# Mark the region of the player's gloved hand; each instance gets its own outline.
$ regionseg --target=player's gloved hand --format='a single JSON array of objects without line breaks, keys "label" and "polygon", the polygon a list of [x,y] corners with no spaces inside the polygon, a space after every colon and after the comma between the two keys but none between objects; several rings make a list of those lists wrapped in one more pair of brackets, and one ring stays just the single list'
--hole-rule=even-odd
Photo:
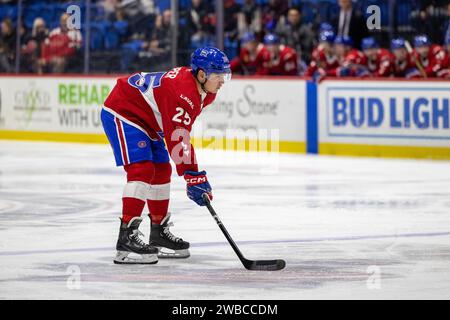
[{"label": "player's gloved hand", "polygon": [[418,69],[416,68],[412,68],[408,69],[405,73],[405,77],[409,79],[412,78],[420,78],[421,76],[421,75]]},{"label": "player's gloved hand", "polygon": [[362,67],[356,67],[355,72],[356,77],[366,77],[370,76],[370,73],[366,68]]},{"label": "player's gloved hand", "polygon": [[187,183],[187,196],[196,203],[200,206],[205,206],[206,204],[202,196],[204,193],[208,194],[210,200],[214,199],[213,198],[212,193],[212,189],[207,179],[206,175],[206,171],[194,172],[196,171],[187,171],[184,173],[184,177]]},{"label": "player's gloved hand", "polygon": [[350,67],[339,67],[337,70],[337,76],[340,77],[346,77],[351,75],[351,71],[352,71]]},{"label": "player's gloved hand", "polygon": [[313,77],[313,81],[318,82],[320,82],[322,78],[326,76],[326,71],[324,69],[320,68],[318,70],[314,72]]}]

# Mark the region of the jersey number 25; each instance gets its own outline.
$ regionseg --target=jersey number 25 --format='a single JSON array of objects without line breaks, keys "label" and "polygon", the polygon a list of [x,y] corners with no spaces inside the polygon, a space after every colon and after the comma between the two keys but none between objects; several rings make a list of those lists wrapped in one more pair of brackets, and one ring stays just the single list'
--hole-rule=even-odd
[{"label": "jersey number 25", "polygon": [[172,121],[179,123],[182,123],[187,126],[191,123],[191,119],[188,112],[186,112],[183,108],[179,107],[177,107],[176,110],[177,112],[172,119]]}]

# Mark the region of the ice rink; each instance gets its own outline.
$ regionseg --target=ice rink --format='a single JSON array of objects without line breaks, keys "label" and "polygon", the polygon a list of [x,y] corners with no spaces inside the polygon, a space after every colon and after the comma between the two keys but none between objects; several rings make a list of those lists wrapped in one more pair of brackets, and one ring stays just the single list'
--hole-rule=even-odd
[{"label": "ice rink", "polygon": [[[207,170],[214,192],[213,206],[247,258],[254,259],[284,258],[288,264],[284,270],[275,272],[248,271],[243,268],[206,208],[198,207],[185,196],[184,179],[173,176],[170,208],[175,234],[191,242],[191,258],[183,260],[160,260],[158,264],[148,266],[119,266],[112,263],[119,226],[122,188],[126,179],[121,169],[114,166],[112,154],[108,145],[94,145],[0,141],[0,299],[325,299],[450,299],[450,163],[437,161],[354,158],[298,155],[264,155],[198,151],[199,168]],[[148,242],[149,222],[147,217],[140,227]]]}]

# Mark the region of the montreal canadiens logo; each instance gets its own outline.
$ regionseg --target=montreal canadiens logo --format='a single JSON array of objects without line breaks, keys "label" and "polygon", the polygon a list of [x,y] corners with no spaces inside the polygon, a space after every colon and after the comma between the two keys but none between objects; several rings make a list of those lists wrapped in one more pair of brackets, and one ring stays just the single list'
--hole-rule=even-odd
[{"label": "montreal canadiens logo", "polygon": [[138,147],[141,148],[145,148],[147,145],[146,141],[139,141],[138,143]]}]

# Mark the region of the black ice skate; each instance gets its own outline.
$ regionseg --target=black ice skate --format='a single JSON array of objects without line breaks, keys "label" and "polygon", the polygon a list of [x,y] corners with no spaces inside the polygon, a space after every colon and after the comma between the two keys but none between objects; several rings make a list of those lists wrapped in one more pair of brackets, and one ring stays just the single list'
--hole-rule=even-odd
[{"label": "black ice skate", "polygon": [[169,223],[170,213],[168,213],[165,218],[161,222],[161,224],[157,224],[151,223],[151,228],[150,239],[149,244],[153,246],[158,248],[159,252],[158,253],[158,258],[188,258],[190,255],[189,249],[190,245],[189,242],[184,241],[180,238],[176,237],[170,232],[169,227],[173,225],[173,223]]},{"label": "black ice skate", "polygon": [[158,256],[157,258],[158,249],[152,246],[145,244],[139,237],[140,233],[138,228],[142,220],[140,217],[134,217],[129,223],[121,222],[119,236],[116,247],[117,253],[113,263],[118,264],[154,264],[158,262]]}]

